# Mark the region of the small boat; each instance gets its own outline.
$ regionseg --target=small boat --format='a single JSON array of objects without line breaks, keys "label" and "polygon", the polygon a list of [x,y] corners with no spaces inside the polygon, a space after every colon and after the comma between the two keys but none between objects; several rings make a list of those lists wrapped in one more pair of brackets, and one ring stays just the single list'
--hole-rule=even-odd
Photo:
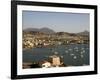
[{"label": "small boat", "polygon": [[77,59],[77,56],[72,57],[75,59]]},{"label": "small boat", "polygon": [[73,48],[76,49],[78,49],[78,47]]},{"label": "small boat", "polygon": [[75,54],[70,54],[72,56]]},{"label": "small boat", "polygon": [[82,58],[85,56],[81,55],[81,59]]},{"label": "small boat", "polygon": [[54,52],[55,55],[59,54],[57,53],[59,52]]},{"label": "small boat", "polygon": [[65,52],[66,53],[68,53],[67,49]]},{"label": "small boat", "polygon": [[84,50],[84,48],[80,48],[83,50]]},{"label": "small boat", "polygon": [[85,50],[83,50],[83,53],[85,53]]},{"label": "small boat", "polygon": [[77,48],[76,52],[80,51],[78,50]]},{"label": "small boat", "polygon": [[80,52],[80,54],[83,54],[83,52]]},{"label": "small boat", "polygon": [[63,56],[60,57],[63,58]]},{"label": "small boat", "polygon": [[72,49],[69,49],[69,51],[72,51]]}]

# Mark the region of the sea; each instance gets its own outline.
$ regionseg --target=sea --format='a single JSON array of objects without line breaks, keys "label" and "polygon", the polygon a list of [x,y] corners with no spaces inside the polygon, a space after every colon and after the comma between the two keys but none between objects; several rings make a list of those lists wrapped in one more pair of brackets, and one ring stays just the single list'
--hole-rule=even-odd
[{"label": "sea", "polygon": [[68,45],[59,45],[51,47],[43,47],[37,48],[27,49],[23,49],[23,63],[34,62],[40,62],[44,60],[47,60],[50,56],[55,55],[56,52],[56,55],[60,56],[65,65],[74,66],[80,66],[89,65],[90,63],[90,51],[89,44],[70,44]]}]

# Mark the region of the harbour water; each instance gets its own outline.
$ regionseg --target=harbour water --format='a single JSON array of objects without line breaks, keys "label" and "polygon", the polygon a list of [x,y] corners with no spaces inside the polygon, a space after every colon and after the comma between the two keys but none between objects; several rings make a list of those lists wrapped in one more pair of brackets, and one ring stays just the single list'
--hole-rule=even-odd
[{"label": "harbour water", "polygon": [[28,49],[23,50],[23,62],[27,63],[28,62],[39,62],[47,59],[51,56],[54,55],[54,52],[57,52],[57,56],[58,55],[62,57],[62,61],[63,61],[65,65],[74,66],[78,66],[89,65],[89,54],[90,56],[89,51],[89,45],[87,44],[71,44],[69,45],[58,45],[54,47],[44,47]]}]

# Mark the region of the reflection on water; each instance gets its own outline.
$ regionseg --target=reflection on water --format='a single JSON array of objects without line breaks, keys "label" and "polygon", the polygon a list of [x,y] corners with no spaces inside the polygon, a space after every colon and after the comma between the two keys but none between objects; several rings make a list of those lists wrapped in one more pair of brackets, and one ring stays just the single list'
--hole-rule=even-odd
[{"label": "reflection on water", "polygon": [[55,47],[49,48],[51,47],[36,48],[31,49],[23,50],[23,62],[40,62],[40,61],[48,59],[50,55],[51,56],[54,55],[54,52],[57,52],[57,55],[61,56],[63,61],[66,65],[76,66],[89,65],[89,45],[87,44],[72,44],[70,45],[60,45]]}]

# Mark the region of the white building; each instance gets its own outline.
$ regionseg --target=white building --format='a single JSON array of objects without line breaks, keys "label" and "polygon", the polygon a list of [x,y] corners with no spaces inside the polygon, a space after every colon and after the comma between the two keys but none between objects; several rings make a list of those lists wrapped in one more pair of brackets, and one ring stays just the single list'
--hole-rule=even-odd
[{"label": "white building", "polygon": [[52,64],[53,66],[57,66],[61,65],[60,61],[60,57],[59,57],[55,55],[52,57]]},{"label": "white building", "polygon": [[47,61],[46,61],[42,64],[42,68],[50,68],[51,67],[51,63]]}]

